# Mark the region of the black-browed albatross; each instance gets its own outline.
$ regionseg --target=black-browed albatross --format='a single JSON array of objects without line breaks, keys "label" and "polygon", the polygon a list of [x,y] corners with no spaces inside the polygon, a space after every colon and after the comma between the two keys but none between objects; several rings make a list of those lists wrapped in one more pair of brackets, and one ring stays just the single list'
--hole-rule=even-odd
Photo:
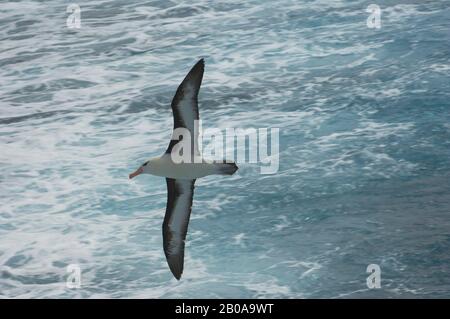
[{"label": "black-browed albatross", "polygon": [[171,105],[174,121],[174,130],[172,138],[166,151],[162,156],[148,160],[135,171],[129,175],[129,179],[144,173],[166,177],[167,188],[168,192],[166,210],[162,230],[164,251],[170,270],[178,281],[183,273],[185,240],[193,201],[194,185],[197,178],[215,174],[224,175],[233,175],[238,169],[236,164],[232,162],[215,163],[201,159],[196,161],[184,162],[174,161],[171,155],[176,145],[180,142],[177,138],[176,130],[181,128],[187,129],[191,137],[190,144],[193,156],[199,156],[197,145],[199,112],[198,107],[198,95],[204,72],[204,60],[200,59],[193,67],[179,86],[173,99]]}]

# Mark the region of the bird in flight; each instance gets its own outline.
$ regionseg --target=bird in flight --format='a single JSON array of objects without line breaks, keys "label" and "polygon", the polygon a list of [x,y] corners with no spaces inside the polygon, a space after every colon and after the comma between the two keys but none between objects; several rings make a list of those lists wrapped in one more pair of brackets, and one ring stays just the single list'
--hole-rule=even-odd
[{"label": "bird in flight", "polygon": [[185,240],[192,207],[195,180],[199,178],[210,175],[232,175],[239,169],[234,162],[227,161],[215,162],[202,158],[198,149],[198,123],[199,119],[198,96],[204,73],[204,60],[200,59],[193,67],[178,87],[171,104],[174,122],[173,134],[166,151],[162,156],[150,159],[145,162],[134,172],[129,175],[130,179],[142,174],[150,174],[166,178],[168,195],[165,215],[162,228],[164,253],[170,269],[175,278],[179,280],[183,272]]}]

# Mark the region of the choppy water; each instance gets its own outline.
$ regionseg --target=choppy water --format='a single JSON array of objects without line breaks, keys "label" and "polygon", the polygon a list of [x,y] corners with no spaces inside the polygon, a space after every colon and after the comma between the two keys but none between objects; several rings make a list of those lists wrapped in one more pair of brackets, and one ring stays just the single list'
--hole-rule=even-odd
[{"label": "choppy water", "polygon": [[[331,297],[450,297],[450,87],[450,1],[376,1],[382,10],[382,29],[368,29],[366,7],[374,1],[192,1],[80,1],[82,29],[73,31],[66,27],[66,0],[1,2],[0,10],[0,297],[114,297],[163,298],[232,297],[320,298]],[[129,182],[126,175],[150,156],[156,156],[165,150],[172,126],[170,102],[178,83],[199,57],[205,57],[207,66],[201,93],[200,113],[206,127],[280,127],[280,171],[274,175],[260,175],[258,165],[242,164],[236,176],[198,180],[189,232],[184,277],[179,283],[170,275],[162,249],[161,227],[166,201],[165,180],[148,175]],[[82,289],[66,289],[67,264],[79,264],[82,270]],[[373,263],[381,265],[381,289],[369,290],[366,285],[366,266]]]}]

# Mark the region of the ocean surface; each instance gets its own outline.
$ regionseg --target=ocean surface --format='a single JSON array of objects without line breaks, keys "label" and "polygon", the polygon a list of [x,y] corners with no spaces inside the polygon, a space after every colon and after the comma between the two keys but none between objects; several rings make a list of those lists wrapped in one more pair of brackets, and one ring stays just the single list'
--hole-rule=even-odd
[{"label": "ocean surface", "polygon": [[[443,298],[450,295],[450,1],[376,1],[381,9],[381,29],[367,27],[367,7],[375,1],[288,0],[150,1],[101,0],[76,2],[81,8],[81,29],[69,29],[66,23],[68,1],[1,1],[0,12],[0,298]],[[279,172],[271,175],[260,175],[260,164],[239,163],[240,169],[234,176],[207,177],[197,181],[187,241],[184,275],[179,283],[170,273],[163,254],[161,230],[167,195],[165,179],[148,175],[129,180],[127,176],[147,159],[165,152],[172,129],[171,100],[180,81],[199,58],[205,58],[206,69],[200,96],[200,113],[204,128],[279,128]],[[381,289],[369,289],[366,283],[368,264],[378,264],[381,270]],[[68,265],[77,264],[81,271],[81,289],[67,288]]]}]

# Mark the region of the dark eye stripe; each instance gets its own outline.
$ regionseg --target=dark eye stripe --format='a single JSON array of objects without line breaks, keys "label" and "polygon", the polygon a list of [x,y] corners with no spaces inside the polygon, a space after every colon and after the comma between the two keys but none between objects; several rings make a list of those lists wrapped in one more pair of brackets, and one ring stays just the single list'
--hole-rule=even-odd
[{"label": "dark eye stripe", "polygon": [[145,166],[150,162],[148,161],[144,163],[143,166]]}]

